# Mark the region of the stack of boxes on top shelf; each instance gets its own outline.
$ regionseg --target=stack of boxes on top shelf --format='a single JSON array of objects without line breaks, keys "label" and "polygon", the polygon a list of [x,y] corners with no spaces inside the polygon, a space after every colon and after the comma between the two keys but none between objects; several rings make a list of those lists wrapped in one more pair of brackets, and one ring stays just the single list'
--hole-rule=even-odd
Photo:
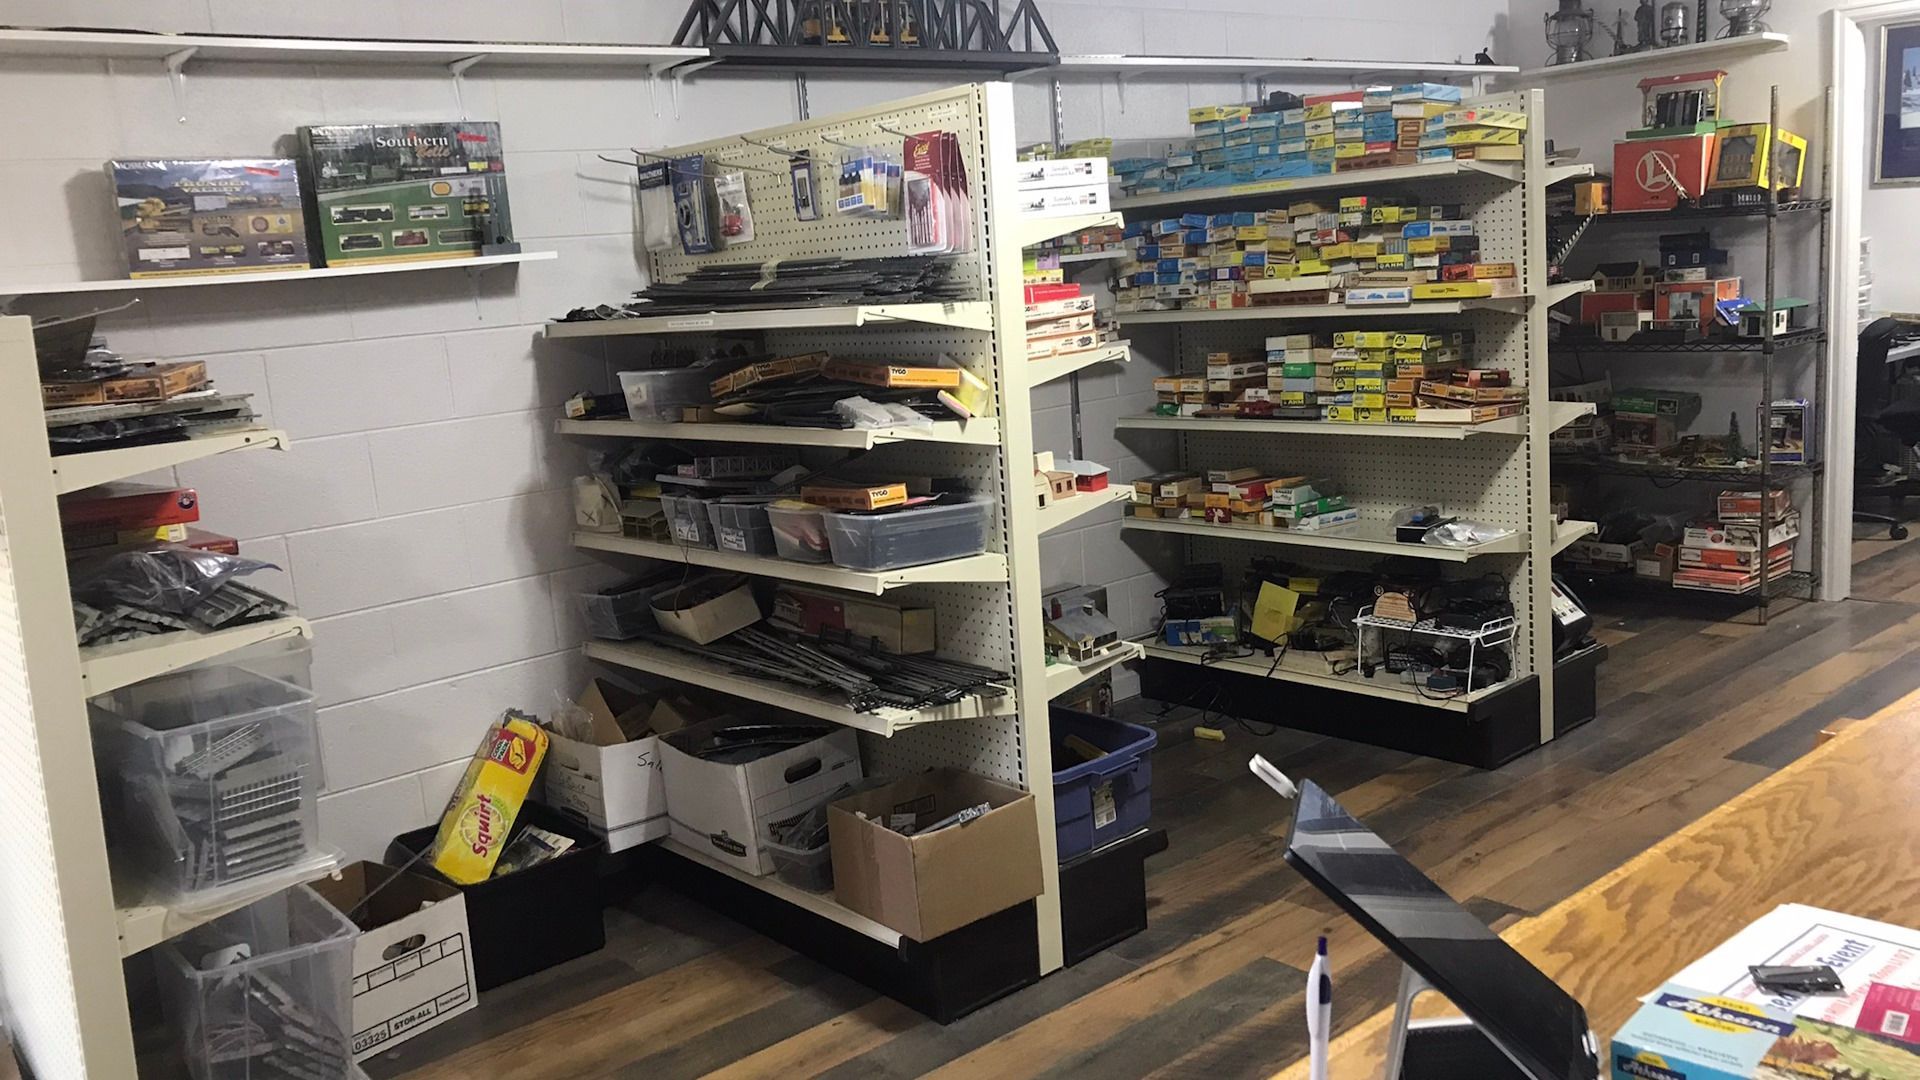
[{"label": "stack of boxes on top shelf", "polygon": [[1132,260],[1121,265],[1116,284],[1119,311],[1225,309],[1264,304],[1337,304],[1386,310],[1416,302],[1517,297],[1520,289],[1515,262],[1483,260],[1474,223],[1457,204],[1419,204],[1405,197],[1361,195],[1296,201],[1284,209],[1209,214],[1191,213],[1165,219],[1129,222],[1125,229]]},{"label": "stack of boxes on top shelf", "polygon": [[1132,509],[1133,517],[1204,522],[1213,524],[1274,527],[1303,532],[1320,531],[1356,522],[1358,515],[1343,495],[1331,494],[1332,481],[1301,476],[1272,476],[1255,467],[1237,467],[1198,473],[1173,472],[1154,475],[1135,482]]},{"label": "stack of boxes on top shelf", "polygon": [[1206,376],[1168,376],[1156,378],[1157,415],[1327,421],[1342,423],[1478,423],[1518,414],[1524,407],[1525,390],[1506,369],[1467,368],[1473,342],[1471,331],[1416,332],[1354,330],[1325,334],[1299,334],[1268,337],[1265,357],[1209,353]]},{"label": "stack of boxes on top shelf", "polygon": [[1761,492],[1729,490],[1718,494],[1716,522],[1687,527],[1678,553],[1672,579],[1675,588],[1742,594],[1758,589],[1763,558],[1771,581],[1792,571],[1794,542],[1799,534],[1799,516],[1785,490],[1771,491],[1772,526],[1764,546],[1761,542]]},{"label": "stack of boxes on top shelf", "polygon": [[1463,108],[1461,88],[1428,82],[1298,98],[1282,93],[1263,105],[1209,105],[1188,110],[1195,135],[1189,145],[1174,148],[1163,158],[1141,157],[1121,159],[1113,164],[1125,195],[1145,195],[1268,180],[1326,175],[1338,171],[1472,159],[1518,160],[1525,114]]},{"label": "stack of boxes on top shelf", "polygon": [[1106,213],[1110,208],[1109,170],[1107,157],[1100,156],[1023,161],[1016,164],[1015,177],[1018,196],[1016,212],[1026,218],[1051,217]]}]

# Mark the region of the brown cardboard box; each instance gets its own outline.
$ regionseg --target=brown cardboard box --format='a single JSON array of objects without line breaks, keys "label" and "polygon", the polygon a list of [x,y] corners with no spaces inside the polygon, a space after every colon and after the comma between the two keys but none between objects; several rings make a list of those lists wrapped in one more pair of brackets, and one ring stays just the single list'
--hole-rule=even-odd
[{"label": "brown cardboard box", "polygon": [[700,581],[655,595],[649,602],[657,623],[662,630],[704,645],[760,621],[762,615],[750,583],[745,577],[737,577],[729,581]]},{"label": "brown cardboard box", "polygon": [[931,653],[937,648],[936,613],[932,607],[911,605],[882,597],[862,596],[783,583],[775,592],[773,614],[775,620],[799,627],[804,634],[819,635],[825,632],[843,632],[856,641],[873,641],[883,651],[899,654]]},{"label": "brown cardboard box", "polygon": [[42,383],[43,407],[49,408],[84,405],[120,404],[164,400],[205,387],[207,378],[205,362],[193,361],[138,367],[117,378],[79,383]]},{"label": "brown cardboard box", "polygon": [[[1034,799],[1024,791],[955,769],[944,767],[836,802],[829,808],[829,833],[837,902],[916,941],[926,941],[1038,896],[1043,887]],[[918,836],[906,836],[856,814],[882,820],[893,813],[912,813],[922,826],[984,801],[993,809],[970,821]]]}]

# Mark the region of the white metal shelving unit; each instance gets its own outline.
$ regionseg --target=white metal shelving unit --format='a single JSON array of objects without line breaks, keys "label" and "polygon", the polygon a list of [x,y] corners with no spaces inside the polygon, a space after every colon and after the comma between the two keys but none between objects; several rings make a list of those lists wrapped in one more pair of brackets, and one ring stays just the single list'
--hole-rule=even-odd
[{"label": "white metal shelving unit", "polygon": [[[975,204],[973,251],[955,258],[954,276],[976,299],[956,303],[772,310],[547,325],[549,338],[759,331],[769,352],[826,351],[839,355],[887,358],[951,356],[992,388],[992,413],[963,423],[938,423],[933,432],[799,429],[746,423],[638,423],[627,421],[560,421],[560,432],[579,435],[791,445],[807,453],[860,450],[910,471],[963,477],[995,503],[986,555],[874,574],[580,533],[580,547],[892,596],[936,608],[940,654],[1010,672],[1008,693],[932,710],[854,712],[840,703],[646,642],[595,641],[586,647],[591,658],[839,723],[860,730],[863,759],[872,772],[907,773],[938,765],[956,766],[1026,788],[1034,795],[1046,889],[1036,903],[1041,974],[1062,965],[1047,706],[1062,683],[1046,664],[1042,630],[1038,538],[1042,526],[1031,488],[1030,386],[1048,372],[1026,362],[1020,244],[1117,220],[1117,215],[1020,221],[1001,208],[1014,206],[1014,121],[1010,86],[991,84],[956,87],[868,109],[661,152],[667,154],[714,153],[767,171],[747,173],[757,235],[749,249],[690,257],[673,250],[651,256],[651,280],[675,280],[702,266],[811,256],[882,257],[906,253],[906,222],[839,217],[803,223],[792,215],[785,155],[761,145],[832,147],[825,140],[887,142],[899,131],[949,130],[959,135]],[[788,889],[776,880],[734,875],[744,883],[890,945],[899,939],[840,907],[829,896]],[[1085,362],[1122,359],[1125,350],[1106,350]],[[709,867],[713,861],[671,844],[668,848]],[[1112,501],[1081,495],[1090,510]]]},{"label": "white metal shelving unit", "polygon": [[496,267],[557,259],[557,252],[537,251],[512,254],[358,266],[353,265],[221,274],[195,274],[153,278],[125,278],[79,281],[9,284],[0,284],[0,298],[36,295],[64,295],[98,293],[124,293],[174,289],[336,279],[428,271],[461,269],[476,274]]},{"label": "white metal shelving unit", "polygon": [[1700,70],[1699,65],[1712,65],[1739,56],[1785,49],[1791,44],[1787,34],[1766,32],[1606,57],[1570,64],[1548,66],[1518,71],[1513,77],[1514,81],[1528,84],[1588,75],[1664,69],[1678,72]]},{"label": "white metal shelving unit", "polygon": [[57,496],[200,458],[243,450],[285,448],[284,433],[259,428],[158,445],[57,457],[49,455],[29,318],[0,317],[0,736],[10,749],[0,769],[0,813],[11,823],[0,835],[0,945],[0,984],[23,1051],[43,1078],[135,1076],[134,1050],[120,960],[217,915],[145,905],[115,908],[86,703],[88,697],[269,641],[312,635],[306,621],[293,617],[210,632],[179,632],[82,649],[76,643]]},{"label": "white metal shelving unit", "polygon": [[[1547,401],[1547,307],[1571,291],[1548,286],[1545,243],[1545,188],[1572,172],[1546,166],[1543,94],[1538,90],[1483,96],[1475,104],[1528,113],[1523,162],[1489,164],[1461,163],[1380,169],[1121,200],[1121,209],[1222,205],[1253,209],[1299,191],[1363,192],[1414,184],[1433,201],[1464,204],[1489,259],[1519,264],[1521,297],[1511,301],[1418,304],[1389,308],[1326,306],[1121,314],[1122,323],[1166,327],[1135,334],[1136,350],[1170,346],[1179,371],[1201,371],[1209,351],[1252,352],[1292,322],[1305,328],[1473,329],[1477,365],[1508,368],[1527,381],[1527,410],[1524,416],[1480,425],[1356,425],[1319,422],[1212,420],[1139,416],[1120,419],[1118,428],[1178,433],[1180,464],[1193,470],[1253,466],[1270,475],[1330,476],[1363,514],[1356,525],[1314,533],[1128,517],[1126,529],[1180,535],[1190,562],[1223,562],[1231,580],[1254,554],[1280,544],[1302,549],[1295,558],[1333,568],[1364,568],[1389,555],[1472,565],[1451,575],[1497,572],[1509,579],[1516,627],[1510,646],[1513,676],[1538,680],[1540,741],[1554,738],[1550,613],[1550,554],[1576,537],[1580,522],[1555,526],[1548,501],[1548,436],[1587,409]],[[1214,660],[1202,649],[1155,644],[1147,646],[1147,656],[1339,690],[1459,713],[1502,689],[1504,683],[1453,696],[1429,695],[1398,681],[1333,670],[1322,656],[1291,651],[1279,659]],[[1397,543],[1385,519],[1398,507],[1430,503],[1513,532],[1472,550]]]}]

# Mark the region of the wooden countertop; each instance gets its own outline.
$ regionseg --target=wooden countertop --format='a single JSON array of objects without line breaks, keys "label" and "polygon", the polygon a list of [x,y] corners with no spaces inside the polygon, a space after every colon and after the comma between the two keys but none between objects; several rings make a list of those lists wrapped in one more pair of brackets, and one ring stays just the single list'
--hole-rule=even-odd
[{"label": "wooden countertop", "polygon": [[[1804,903],[1907,926],[1920,926],[1920,690],[1869,718],[1852,725],[1827,743],[1548,910],[1509,928],[1502,936],[1584,1005],[1602,1044],[1630,1017],[1642,995],[1755,919],[1783,903]],[[1380,1075],[1390,1010],[1377,1013],[1333,1042],[1330,1080],[1373,1080]],[[1306,1080],[1304,1060],[1279,1074],[1280,1080]]]}]

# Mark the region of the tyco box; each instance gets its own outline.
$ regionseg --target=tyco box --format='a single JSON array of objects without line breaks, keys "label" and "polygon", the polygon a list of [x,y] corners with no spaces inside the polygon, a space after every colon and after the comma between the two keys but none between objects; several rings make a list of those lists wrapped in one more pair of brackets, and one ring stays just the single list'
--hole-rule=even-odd
[{"label": "tyco box", "polygon": [[307,234],[297,169],[292,159],[113,160],[107,167],[114,186],[119,226],[131,278],[141,278],[196,274],[302,269],[309,265]]},{"label": "tyco box", "polygon": [[1617,212],[1671,210],[1679,205],[1682,188],[1688,197],[1697,199],[1706,188],[1716,136],[1704,134],[1669,138],[1620,141],[1615,144],[1612,189],[1612,211]]},{"label": "tyco box", "polygon": [[320,878],[311,886],[361,929],[353,948],[352,987],[353,1050],[356,1061],[363,1061],[476,1006],[477,999],[465,895],[453,885],[371,862],[358,862],[343,868],[337,879]]},{"label": "tyco box", "polygon": [[926,941],[1038,896],[1043,887],[1034,799],[1024,791],[952,768],[944,767],[833,803],[828,820],[836,899],[844,906],[917,941]]},{"label": "tyco box", "polygon": [[474,257],[485,245],[509,242],[512,235],[499,125],[488,122],[447,122],[386,125],[367,124],[302,127],[299,134],[311,188],[319,249],[327,265],[349,262],[389,262]]}]

